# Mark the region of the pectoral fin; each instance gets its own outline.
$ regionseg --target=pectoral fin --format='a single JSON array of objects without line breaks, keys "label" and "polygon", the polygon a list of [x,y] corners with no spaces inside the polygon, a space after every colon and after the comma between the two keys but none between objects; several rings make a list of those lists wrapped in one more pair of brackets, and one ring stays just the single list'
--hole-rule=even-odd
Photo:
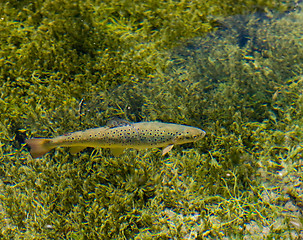
[{"label": "pectoral fin", "polygon": [[120,156],[122,153],[123,155],[124,149],[122,148],[112,148],[110,149],[112,154],[116,157]]},{"label": "pectoral fin", "polygon": [[81,151],[87,147],[81,146],[72,146],[74,147],[70,147],[70,152],[71,154],[75,154]]},{"label": "pectoral fin", "polygon": [[163,148],[162,152],[162,156],[164,156],[166,154],[172,149],[174,145],[173,144],[171,145],[166,146],[168,147]]}]

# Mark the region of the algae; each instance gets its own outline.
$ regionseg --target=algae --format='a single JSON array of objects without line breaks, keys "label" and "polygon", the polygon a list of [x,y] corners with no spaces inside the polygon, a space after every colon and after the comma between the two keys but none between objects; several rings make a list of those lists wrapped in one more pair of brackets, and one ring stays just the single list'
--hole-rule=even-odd
[{"label": "algae", "polygon": [[[142,2],[116,1],[37,1],[12,1],[0,3],[0,79],[1,83],[0,126],[0,214],[1,238],[6,239],[167,239],[255,239],[302,238],[302,121],[302,7],[301,1],[258,1],[258,7],[254,1],[212,1],[146,1]],[[130,150],[120,158],[112,158],[107,150],[89,149],[73,157],[65,149],[58,149],[37,160],[32,160],[24,143],[24,138],[56,136],[66,132],[104,125],[106,120],[114,115],[133,121],[156,120],[194,125],[207,131],[207,136],[203,141],[176,147],[168,157],[162,158],[159,149],[136,151]]]}]

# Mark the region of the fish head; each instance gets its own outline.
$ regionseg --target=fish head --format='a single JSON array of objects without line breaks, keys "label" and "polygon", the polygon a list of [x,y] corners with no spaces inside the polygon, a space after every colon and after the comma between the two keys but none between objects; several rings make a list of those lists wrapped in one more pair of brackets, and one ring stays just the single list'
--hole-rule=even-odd
[{"label": "fish head", "polygon": [[204,131],[201,129],[193,127],[186,127],[182,132],[178,132],[180,133],[175,137],[175,144],[180,144],[193,142],[197,141],[201,139],[206,135],[205,131]]}]

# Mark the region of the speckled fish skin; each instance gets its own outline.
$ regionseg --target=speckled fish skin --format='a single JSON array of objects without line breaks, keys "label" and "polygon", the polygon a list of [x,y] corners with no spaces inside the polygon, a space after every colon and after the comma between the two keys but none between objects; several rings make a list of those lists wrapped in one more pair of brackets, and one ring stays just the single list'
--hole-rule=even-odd
[{"label": "speckled fish skin", "polygon": [[[160,147],[164,147],[162,154],[164,155],[171,150],[174,145],[177,145],[192,142],[199,140],[205,136],[205,132],[201,129],[189,126],[177,124],[157,122],[148,122],[128,123],[125,121],[112,124],[111,122],[108,126],[70,133],[50,139],[44,139],[43,146],[45,151],[38,151],[36,142],[38,138],[29,139],[26,141],[31,148],[31,153],[33,157],[40,157],[50,150],[58,146],[65,147],[71,147],[71,153],[76,153],[87,147],[106,148],[110,148],[112,152],[115,156],[119,156],[126,148],[141,149]],[[43,141],[41,138],[39,142]]]}]

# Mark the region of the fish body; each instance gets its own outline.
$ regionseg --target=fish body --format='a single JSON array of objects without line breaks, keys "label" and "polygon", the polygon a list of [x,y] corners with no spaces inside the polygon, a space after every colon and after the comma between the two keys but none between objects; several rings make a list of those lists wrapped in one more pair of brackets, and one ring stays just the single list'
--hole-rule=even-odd
[{"label": "fish body", "polygon": [[185,143],[194,142],[204,137],[206,132],[198,128],[184,125],[158,122],[146,122],[130,123],[124,120],[112,120],[107,123],[107,126],[98,128],[88,129],[83,131],[79,131],[52,138],[39,138],[27,139],[26,142],[31,148],[31,154],[33,158],[40,157],[52,149],[60,146],[63,147],[71,147],[70,151],[73,155],[87,147],[102,148],[110,148],[114,156],[118,156],[123,153],[124,149],[130,148],[137,149],[142,149],[158,147],[164,148],[162,154],[164,155],[171,150],[173,146]]}]

